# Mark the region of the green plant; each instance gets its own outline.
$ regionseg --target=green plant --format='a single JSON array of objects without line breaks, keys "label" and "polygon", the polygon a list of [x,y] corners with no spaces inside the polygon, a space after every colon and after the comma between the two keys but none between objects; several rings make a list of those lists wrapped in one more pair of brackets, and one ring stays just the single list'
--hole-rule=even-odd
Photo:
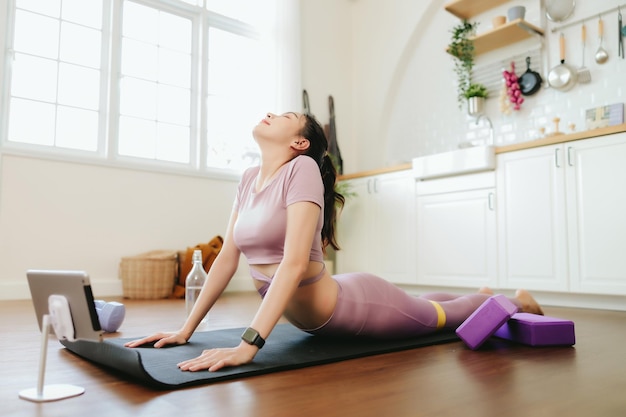
[{"label": "green plant", "polygon": [[478,22],[470,22],[466,19],[452,28],[452,34],[451,41],[448,47],[448,51],[454,58],[454,70],[457,76],[457,98],[460,108],[469,97],[487,97],[487,89],[483,85],[471,82],[471,74],[474,64],[474,44],[472,38],[475,35]]},{"label": "green plant", "polygon": [[488,94],[487,88],[483,85],[479,83],[470,83],[470,84],[464,93],[464,99],[468,99],[472,97],[478,97],[487,98]]}]

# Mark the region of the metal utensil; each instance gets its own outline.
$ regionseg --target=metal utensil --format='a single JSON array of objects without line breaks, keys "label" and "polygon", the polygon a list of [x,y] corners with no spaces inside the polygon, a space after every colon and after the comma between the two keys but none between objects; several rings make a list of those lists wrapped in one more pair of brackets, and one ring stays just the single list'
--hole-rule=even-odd
[{"label": "metal utensil", "polygon": [[560,65],[558,65],[551,70],[548,75],[548,79],[550,86],[560,91],[566,91],[572,88],[576,84],[577,78],[577,73],[575,70],[565,63],[565,39],[562,32],[559,39],[560,53]]},{"label": "metal utensil", "polygon": [[575,0],[546,0],[545,6],[546,12],[546,17],[550,20],[554,22],[560,22],[567,19],[573,14],[575,6]]},{"label": "metal utensil", "polygon": [[596,63],[600,64],[604,64],[608,60],[609,56],[607,52],[603,47],[603,37],[604,27],[603,22],[601,16],[599,19],[598,26],[598,30],[600,41],[600,45],[595,55],[595,59]]},{"label": "metal utensil", "polygon": [[622,36],[623,30],[622,20],[621,9],[622,8],[618,7],[618,55],[622,57],[623,60],[625,56],[624,49],[623,40]]},{"label": "metal utensil", "polygon": [[581,30],[582,48],[582,64],[580,68],[579,67],[577,71],[578,83],[589,83],[591,80],[591,75],[589,69],[585,67],[585,61],[586,31],[586,27],[583,21]]}]

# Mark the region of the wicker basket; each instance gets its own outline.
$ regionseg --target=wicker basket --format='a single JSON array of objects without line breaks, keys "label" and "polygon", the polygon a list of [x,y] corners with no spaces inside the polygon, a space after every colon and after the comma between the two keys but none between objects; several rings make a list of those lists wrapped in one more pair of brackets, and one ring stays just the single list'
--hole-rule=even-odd
[{"label": "wicker basket", "polygon": [[119,270],[119,277],[122,281],[124,297],[132,299],[155,299],[166,298],[171,295],[177,278],[178,262],[178,255],[177,251],[162,250],[156,250],[134,256],[124,257],[121,260]]}]

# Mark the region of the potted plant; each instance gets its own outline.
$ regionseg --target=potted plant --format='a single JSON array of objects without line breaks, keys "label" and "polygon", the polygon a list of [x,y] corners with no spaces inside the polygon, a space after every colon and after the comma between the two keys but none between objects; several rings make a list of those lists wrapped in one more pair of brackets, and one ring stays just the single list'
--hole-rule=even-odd
[{"label": "potted plant", "polygon": [[476,116],[482,114],[484,111],[484,104],[488,94],[487,88],[483,85],[479,83],[470,83],[464,93],[464,97],[467,101],[468,109],[468,114],[471,116]]},{"label": "potted plant", "polygon": [[472,38],[476,32],[477,22],[470,22],[466,19],[454,27],[453,26],[451,42],[448,47],[448,51],[454,58],[454,70],[457,76],[457,98],[460,109],[466,101],[468,104],[468,111],[473,114],[469,106],[476,105],[481,106],[481,112],[484,105],[484,100],[487,96],[487,90],[485,86],[481,84],[471,82],[471,74],[474,64],[474,46]]}]

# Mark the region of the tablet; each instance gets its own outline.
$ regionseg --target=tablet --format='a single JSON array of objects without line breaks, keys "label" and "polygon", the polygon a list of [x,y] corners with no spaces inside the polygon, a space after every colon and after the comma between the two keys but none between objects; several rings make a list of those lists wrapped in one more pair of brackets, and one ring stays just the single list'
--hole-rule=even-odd
[{"label": "tablet", "polygon": [[67,299],[74,327],[74,338],[85,340],[101,341],[103,333],[101,329],[88,274],[83,271],[43,270],[27,270],[27,276],[28,282],[40,330],[42,326],[42,317],[48,313],[48,302],[50,295],[62,295]]}]

